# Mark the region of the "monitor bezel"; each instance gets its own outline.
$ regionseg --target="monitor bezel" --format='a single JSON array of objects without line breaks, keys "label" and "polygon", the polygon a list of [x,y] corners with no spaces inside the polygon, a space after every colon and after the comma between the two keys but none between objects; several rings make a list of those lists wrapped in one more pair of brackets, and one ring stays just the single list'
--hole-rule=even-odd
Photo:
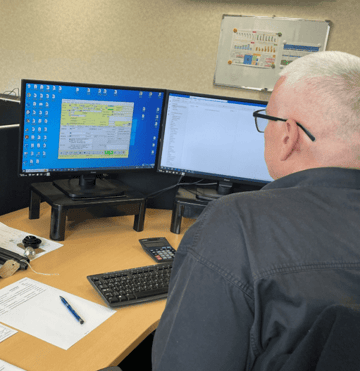
[{"label": "monitor bezel", "polygon": [[157,156],[156,171],[160,173],[164,173],[200,179],[215,181],[223,183],[231,183],[240,185],[253,186],[257,189],[262,187],[271,182],[272,181],[265,181],[243,178],[223,177],[219,175],[203,173],[195,173],[187,171],[184,169],[177,171],[173,170],[167,171],[161,168],[161,159],[163,151],[164,142],[169,98],[171,94],[175,94],[199,97],[213,99],[218,99],[230,101],[250,103],[267,105],[269,101],[245,98],[241,98],[217,95],[171,90],[167,90],[165,95],[164,104],[164,109],[162,113],[162,120],[161,131],[159,137],[158,151]]},{"label": "monitor bezel", "polygon": [[[36,178],[41,177],[48,177],[61,175],[65,178],[76,178],[80,176],[90,174],[100,176],[110,174],[119,174],[127,172],[152,171],[152,172],[156,171],[158,153],[159,149],[159,142],[165,105],[166,89],[145,87],[131,86],[114,85],[94,83],[70,82],[64,81],[42,80],[36,79],[21,79],[21,120],[19,124],[19,138],[18,161],[18,177],[32,177]],[[58,85],[67,86],[86,87],[106,89],[128,90],[149,92],[149,91],[158,93],[162,91],[163,97],[161,111],[161,117],[159,121],[159,129],[155,157],[154,166],[150,167],[142,167],[136,168],[130,167],[108,168],[94,169],[92,170],[79,168],[72,171],[60,170],[62,171],[56,171],[52,170],[47,173],[34,173],[24,172],[22,168],[23,154],[25,118],[25,113],[26,109],[25,104],[26,85],[28,83],[44,85]]]}]

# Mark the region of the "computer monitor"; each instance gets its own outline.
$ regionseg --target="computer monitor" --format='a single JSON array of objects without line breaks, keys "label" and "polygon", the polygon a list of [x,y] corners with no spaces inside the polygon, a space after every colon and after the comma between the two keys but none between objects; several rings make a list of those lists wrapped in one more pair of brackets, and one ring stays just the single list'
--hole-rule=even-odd
[{"label": "computer monitor", "polygon": [[[125,172],[155,168],[165,90],[156,89],[109,86],[93,84],[85,84],[65,82],[54,82],[34,80],[22,80],[21,100],[22,104],[22,116],[20,126],[20,142],[19,175],[36,178],[56,174],[64,175],[64,179],[54,181],[54,185],[70,197],[76,199],[121,196],[125,190],[116,182],[100,179],[102,174]],[[67,179],[76,177],[81,179]]]},{"label": "computer monitor", "polygon": [[205,198],[218,197],[229,192],[233,183],[241,183],[260,187],[271,181],[264,158],[264,136],[257,131],[252,113],[257,110],[266,108],[267,102],[255,100],[230,98],[224,97],[182,92],[168,91],[166,95],[163,127],[160,139],[160,154],[157,171],[200,178],[216,180],[220,186],[214,191],[206,190]]}]

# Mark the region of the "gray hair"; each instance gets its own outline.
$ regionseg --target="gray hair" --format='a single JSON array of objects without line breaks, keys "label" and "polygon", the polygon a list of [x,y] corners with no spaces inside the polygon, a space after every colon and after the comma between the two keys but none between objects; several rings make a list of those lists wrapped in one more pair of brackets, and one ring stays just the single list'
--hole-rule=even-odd
[{"label": "gray hair", "polygon": [[316,92],[314,102],[326,112],[324,119],[329,120],[338,124],[338,134],[343,137],[352,133],[360,133],[360,58],[356,56],[346,53],[337,51],[325,51],[307,55],[296,60],[287,66],[280,72],[280,76],[285,77],[284,86],[294,88],[299,87],[307,89],[309,93]]}]

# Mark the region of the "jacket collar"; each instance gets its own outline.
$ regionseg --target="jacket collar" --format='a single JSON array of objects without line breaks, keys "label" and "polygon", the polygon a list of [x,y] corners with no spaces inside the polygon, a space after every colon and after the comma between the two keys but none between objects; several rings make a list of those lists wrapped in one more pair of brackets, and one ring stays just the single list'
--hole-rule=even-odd
[{"label": "jacket collar", "polygon": [[262,190],[267,190],[280,188],[301,187],[307,187],[311,186],[337,188],[347,188],[360,189],[360,169],[352,169],[336,167],[326,167],[322,168],[317,168],[309,169],[294,173],[275,180],[262,188]]}]

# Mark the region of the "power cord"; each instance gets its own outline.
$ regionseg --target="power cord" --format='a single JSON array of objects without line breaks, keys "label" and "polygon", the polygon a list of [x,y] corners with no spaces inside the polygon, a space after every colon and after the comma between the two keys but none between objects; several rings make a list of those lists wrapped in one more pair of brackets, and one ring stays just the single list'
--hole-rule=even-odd
[{"label": "power cord", "polygon": [[[12,89],[14,90],[8,91],[3,92],[3,94],[8,95],[13,95],[18,97],[20,94],[20,90],[21,89],[17,88]],[[14,92],[17,91],[17,94]],[[15,94],[12,94],[13,93]]]},{"label": "power cord", "polygon": [[195,182],[181,183],[183,176],[182,174],[176,184],[170,186],[152,193],[146,196],[145,199],[154,198],[160,195],[165,192],[175,188],[179,186],[183,187],[187,186],[191,186],[195,185],[202,186],[216,185],[218,183],[200,183],[205,179],[201,179]]}]

